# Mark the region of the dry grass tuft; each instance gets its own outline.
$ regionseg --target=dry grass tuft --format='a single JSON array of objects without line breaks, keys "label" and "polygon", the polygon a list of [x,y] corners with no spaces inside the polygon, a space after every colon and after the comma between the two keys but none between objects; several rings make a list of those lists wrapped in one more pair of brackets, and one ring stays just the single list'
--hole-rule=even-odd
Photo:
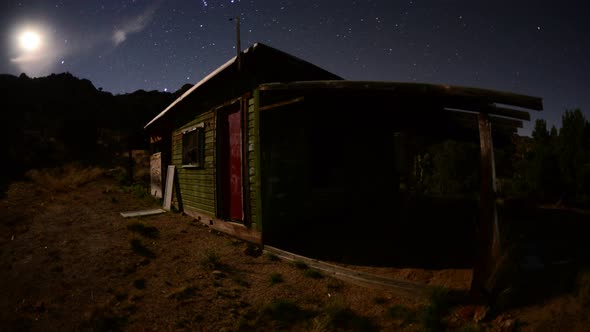
[{"label": "dry grass tuft", "polygon": [[69,164],[59,168],[35,170],[31,170],[26,173],[26,177],[38,184],[40,188],[50,192],[64,192],[84,185],[94,181],[103,176],[105,172],[103,169],[96,167],[84,167],[74,164]]},{"label": "dry grass tuft", "polygon": [[208,250],[203,253],[203,254],[200,261],[200,265],[205,269],[210,270],[220,270],[223,268],[223,264],[221,262],[221,258],[217,252],[213,250]]},{"label": "dry grass tuft", "polygon": [[186,286],[173,290],[168,296],[167,294],[167,298],[175,299],[181,301],[190,299],[196,296],[197,294],[197,288],[191,285],[187,286]]}]

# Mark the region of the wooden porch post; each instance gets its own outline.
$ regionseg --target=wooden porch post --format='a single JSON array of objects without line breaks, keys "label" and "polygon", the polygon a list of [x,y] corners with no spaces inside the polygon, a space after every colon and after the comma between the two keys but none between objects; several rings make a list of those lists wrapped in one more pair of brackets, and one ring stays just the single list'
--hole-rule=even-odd
[{"label": "wooden porch post", "polygon": [[492,139],[491,126],[488,114],[484,113],[479,113],[478,118],[480,140],[481,158],[481,163],[480,212],[479,222],[477,226],[476,245],[476,253],[471,290],[472,294],[477,295],[489,294],[494,288],[493,272],[495,268],[496,261],[499,257],[500,249],[499,234],[496,205],[495,201],[496,191],[496,183],[495,164]]}]

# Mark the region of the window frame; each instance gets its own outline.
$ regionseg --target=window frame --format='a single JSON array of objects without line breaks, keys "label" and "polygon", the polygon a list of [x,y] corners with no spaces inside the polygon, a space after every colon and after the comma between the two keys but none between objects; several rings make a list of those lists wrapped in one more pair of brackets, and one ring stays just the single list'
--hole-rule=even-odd
[{"label": "window frame", "polygon": [[[182,131],[182,168],[194,168],[203,169],[204,165],[205,153],[204,154],[205,146],[205,125],[203,122]],[[194,141],[192,146],[186,143],[187,135],[194,135]],[[193,159],[185,149],[190,148],[196,150],[194,158],[196,160],[191,160]]]}]

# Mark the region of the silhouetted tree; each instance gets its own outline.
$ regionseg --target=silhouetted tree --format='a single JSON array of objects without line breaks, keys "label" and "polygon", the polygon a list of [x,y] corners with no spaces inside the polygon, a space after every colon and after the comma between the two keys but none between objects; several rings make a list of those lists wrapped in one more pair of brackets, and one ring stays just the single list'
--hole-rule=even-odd
[{"label": "silhouetted tree", "polygon": [[[515,170],[514,175],[514,186],[512,194],[528,196],[543,201],[560,201],[567,204],[589,205],[590,201],[590,141],[590,125],[580,110],[566,110],[562,117],[562,127],[559,131],[554,125],[548,132],[546,121],[541,119],[536,120],[530,144],[528,149],[520,150],[521,154],[514,159]],[[520,139],[521,144],[527,140]]]},{"label": "silhouetted tree", "polygon": [[564,190],[569,198],[583,193],[588,181],[588,172],[585,165],[589,162],[589,155],[588,132],[587,128],[588,124],[583,113],[578,109],[566,111],[563,115],[562,120],[562,127],[559,133],[559,140],[558,144],[560,153],[559,158],[559,164],[563,178]]}]

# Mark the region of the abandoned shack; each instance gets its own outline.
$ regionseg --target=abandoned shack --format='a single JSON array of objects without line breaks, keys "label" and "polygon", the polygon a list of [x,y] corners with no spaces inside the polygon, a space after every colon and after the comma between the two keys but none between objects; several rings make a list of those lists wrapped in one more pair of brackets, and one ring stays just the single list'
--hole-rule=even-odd
[{"label": "abandoned shack", "polygon": [[[176,166],[178,188],[173,203],[187,214],[212,227],[249,241],[328,259],[348,258],[352,261],[361,253],[377,261],[384,257],[402,264],[472,264],[476,256],[489,258],[498,239],[498,229],[495,193],[494,147],[508,144],[523,120],[530,120],[530,114],[523,109],[542,110],[542,99],[522,95],[482,89],[440,85],[386,82],[366,82],[345,80],[314,65],[258,42],[217,69],[186,92],[146,125],[155,157],[161,160],[162,167]],[[481,185],[476,197],[440,197],[416,194],[416,169],[422,145],[442,141],[449,139],[475,144]]]}]

